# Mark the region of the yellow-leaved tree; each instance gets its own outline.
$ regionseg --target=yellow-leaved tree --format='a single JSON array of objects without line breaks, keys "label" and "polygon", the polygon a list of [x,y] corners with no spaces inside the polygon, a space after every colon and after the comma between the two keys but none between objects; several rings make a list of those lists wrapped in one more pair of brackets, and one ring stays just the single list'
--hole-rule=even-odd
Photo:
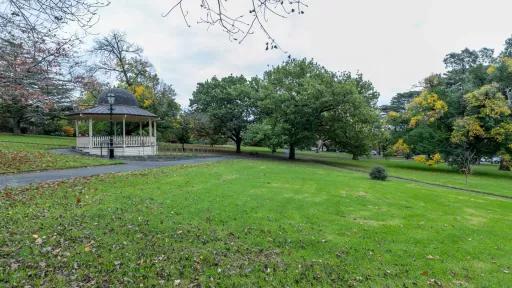
[{"label": "yellow-leaved tree", "polygon": [[398,139],[396,143],[392,146],[391,150],[395,155],[407,157],[410,152],[410,148],[408,144],[401,138],[399,139]]},{"label": "yellow-leaved tree", "polygon": [[441,117],[448,110],[448,106],[437,94],[428,90],[424,90],[419,96],[415,97],[407,107],[406,114],[410,120],[409,121],[409,127],[412,128],[417,127],[421,123],[432,123]]},{"label": "yellow-leaved tree", "polygon": [[[507,161],[510,157],[512,150],[512,121],[510,117],[511,111],[504,95],[500,92],[497,83],[483,86],[475,91],[465,95],[464,100],[466,105],[465,116],[458,119],[454,122],[453,131],[450,138],[452,143],[462,145],[474,151],[482,151],[487,154],[499,154],[502,158],[500,165],[500,170],[510,170],[510,161]],[[482,155],[476,155],[477,157]]]}]

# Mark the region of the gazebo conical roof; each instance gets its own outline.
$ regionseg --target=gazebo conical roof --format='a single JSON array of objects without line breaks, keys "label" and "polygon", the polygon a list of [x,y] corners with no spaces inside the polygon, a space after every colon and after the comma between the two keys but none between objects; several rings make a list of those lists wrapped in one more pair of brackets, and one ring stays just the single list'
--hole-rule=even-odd
[{"label": "gazebo conical roof", "polygon": [[125,89],[111,88],[102,92],[98,98],[97,105],[91,108],[86,109],[69,113],[68,116],[70,119],[79,120],[85,118],[91,118],[97,120],[106,120],[110,119],[110,107],[107,96],[113,94],[115,98],[113,106],[112,118],[115,120],[125,119],[129,121],[139,121],[151,118],[156,118],[156,115],[139,107],[136,99],[134,95]]}]

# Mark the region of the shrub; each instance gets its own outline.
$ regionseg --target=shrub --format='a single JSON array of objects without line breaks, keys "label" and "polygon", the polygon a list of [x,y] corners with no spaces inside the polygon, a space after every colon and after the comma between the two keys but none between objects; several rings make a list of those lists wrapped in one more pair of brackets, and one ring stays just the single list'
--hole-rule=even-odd
[{"label": "shrub", "polygon": [[381,166],[374,166],[369,174],[371,179],[376,180],[384,181],[386,180],[388,176],[386,170]]},{"label": "shrub", "polygon": [[74,136],[74,128],[73,128],[69,126],[66,126],[62,128],[62,132],[67,136],[70,137]]},{"label": "shrub", "polygon": [[414,157],[414,160],[417,162],[422,163],[431,167],[440,163],[442,163],[442,156],[438,153],[436,153],[431,157],[430,158],[424,155],[419,155]]},{"label": "shrub", "polygon": [[391,148],[391,152],[392,151],[398,156],[402,156],[406,157],[410,152],[410,148],[409,145],[406,144],[404,140],[400,138]]}]

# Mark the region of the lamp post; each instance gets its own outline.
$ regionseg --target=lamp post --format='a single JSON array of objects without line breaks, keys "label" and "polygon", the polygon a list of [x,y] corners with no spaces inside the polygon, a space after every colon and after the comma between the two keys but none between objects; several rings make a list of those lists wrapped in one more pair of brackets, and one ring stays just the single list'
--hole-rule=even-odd
[{"label": "lamp post", "polygon": [[115,96],[113,93],[109,93],[107,96],[108,101],[109,105],[110,119],[109,148],[109,154],[108,152],[109,159],[113,159],[114,157],[114,153],[113,134],[113,123],[112,119],[113,115],[113,105],[115,101]]}]

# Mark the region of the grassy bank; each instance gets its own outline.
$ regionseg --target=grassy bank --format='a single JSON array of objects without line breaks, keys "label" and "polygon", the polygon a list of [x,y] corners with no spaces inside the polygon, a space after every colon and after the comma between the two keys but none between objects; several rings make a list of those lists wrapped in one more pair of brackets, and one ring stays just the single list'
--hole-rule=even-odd
[{"label": "grassy bank", "polygon": [[114,162],[103,159],[88,157],[77,155],[60,155],[53,153],[47,150],[58,148],[68,148],[75,144],[74,138],[66,137],[41,136],[35,135],[22,135],[0,134],[0,174],[57,169],[72,168],[119,163],[119,161]]}]

